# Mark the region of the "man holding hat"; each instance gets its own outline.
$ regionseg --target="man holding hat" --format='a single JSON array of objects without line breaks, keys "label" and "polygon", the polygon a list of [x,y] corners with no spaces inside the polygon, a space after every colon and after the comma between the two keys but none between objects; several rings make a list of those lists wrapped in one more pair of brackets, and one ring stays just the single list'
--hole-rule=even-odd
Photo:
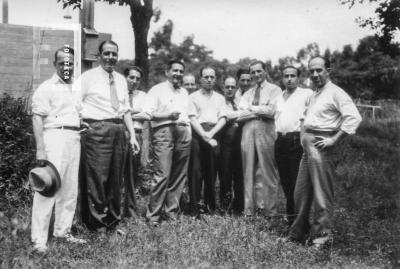
[{"label": "man holding hat", "polygon": [[85,243],[85,240],[74,238],[70,232],[76,206],[78,186],[78,172],[80,156],[80,136],[79,131],[80,123],[77,105],[79,94],[72,86],[72,81],[74,62],[74,50],[66,45],[55,52],[54,66],[57,72],[51,78],[42,83],[34,93],[32,98],[33,128],[36,144],[36,158],[41,168],[35,168],[29,173],[30,181],[35,192],[32,210],[32,222],[31,235],[35,250],[40,253],[45,253],[47,249],[48,232],[52,213],[54,206],[55,214],[54,229],[53,236],[75,243]]}]

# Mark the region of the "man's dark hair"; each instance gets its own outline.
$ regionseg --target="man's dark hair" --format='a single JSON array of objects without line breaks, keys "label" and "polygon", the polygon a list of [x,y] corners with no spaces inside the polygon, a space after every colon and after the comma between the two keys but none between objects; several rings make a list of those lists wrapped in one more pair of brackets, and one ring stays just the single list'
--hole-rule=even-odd
[{"label": "man's dark hair", "polygon": [[185,64],[181,61],[177,59],[174,59],[170,60],[167,64],[167,70],[170,70],[171,69],[173,64],[181,64],[179,65],[183,66],[184,70],[186,68]]},{"label": "man's dark hair", "polygon": [[319,58],[323,60],[324,61],[324,65],[325,69],[331,68],[331,63],[329,59],[325,57],[321,56],[317,55],[319,56],[315,56],[311,58],[308,62],[309,63],[313,60]]},{"label": "man's dark hair", "polygon": [[119,49],[118,44],[111,40],[106,40],[102,42],[101,42],[98,48],[99,54],[101,54],[103,50],[103,46],[106,44],[110,44],[116,46],[118,51]]},{"label": "man's dark hair", "polygon": [[283,70],[282,68],[282,73],[287,69],[295,69],[297,72],[297,77],[300,77],[301,72],[300,69],[299,69],[292,65],[286,65],[288,66],[284,66]]},{"label": "man's dark hair", "polygon": [[211,66],[207,65],[208,66],[204,66],[200,69],[199,74],[201,79],[202,75],[202,74],[205,69],[210,69],[214,70],[216,76],[218,75],[216,74],[217,72],[215,68]]},{"label": "man's dark hair", "polygon": [[250,76],[250,72],[249,68],[239,68],[236,74],[237,81],[238,80],[239,80],[241,75],[244,74],[249,74]]},{"label": "man's dark hair", "polygon": [[265,69],[266,71],[266,65],[263,61],[257,60],[252,62],[251,62],[249,66],[249,68],[252,66],[259,64],[261,64],[261,65],[264,71]]},{"label": "man's dark hair", "polygon": [[128,66],[124,71],[124,76],[127,77],[128,77],[130,71],[133,70],[134,70],[140,73],[141,78],[143,78],[144,75],[142,69],[140,67],[136,66]]},{"label": "man's dark hair", "polygon": [[74,57],[74,49],[71,47],[68,46],[64,46],[60,48],[55,51],[54,58],[54,62],[58,61],[57,60],[57,56],[58,52],[62,52],[72,54]]}]

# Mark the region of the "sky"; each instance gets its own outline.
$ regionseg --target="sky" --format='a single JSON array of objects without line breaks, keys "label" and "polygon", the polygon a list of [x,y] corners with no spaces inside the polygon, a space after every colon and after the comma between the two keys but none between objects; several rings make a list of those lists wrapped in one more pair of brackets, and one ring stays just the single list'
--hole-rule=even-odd
[{"label": "sky", "polygon": [[[359,16],[366,17],[373,16],[374,6],[368,3],[357,5],[350,9],[339,4],[338,0],[199,0],[154,0],[153,7],[159,7],[162,12],[160,22],[152,23],[148,39],[152,38],[152,33],[160,29],[167,19],[174,21],[173,42],[180,43],[186,36],[193,35],[195,43],[204,45],[213,51],[214,57],[221,60],[225,58],[233,62],[245,57],[276,61],[281,57],[288,56],[296,56],[297,52],[308,44],[314,42],[318,43],[321,49],[341,50],[344,45],[349,44],[356,46],[361,38],[373,33],[371,30],[359,27],[355,20]],[[9,23],[21,25],[48,25],[78,23],[78,12],[71,10],[62,10],[61,5],[57,0],[9,0]],[[134,59],[134,38],[130,19],[130,9],[126,6],[110,5],[96,1],[94,26],[97,31],[111,33],[114,39],[120,46],[120,59]],[[68,13],[73,18],[67,21],[63,16]]]}]

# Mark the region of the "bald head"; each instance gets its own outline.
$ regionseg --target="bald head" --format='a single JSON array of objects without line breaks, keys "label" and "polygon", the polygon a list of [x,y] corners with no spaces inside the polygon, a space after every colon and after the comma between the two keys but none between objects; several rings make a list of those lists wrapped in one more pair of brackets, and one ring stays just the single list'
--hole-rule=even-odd
[{"label": "bald head", "polygon": [[234,98],[236,90],[237,90],[236,79],[232,77],[227,77],[224,82],[224,90],[223,88],[225,98],[232,100]]},{"label": "bald head", "polygon": [[184,76],[182,82],[183,80],[183,86],[189,93],[189,94],[197,90],[197,87],[194,75],[192,74],[188,74]]}]

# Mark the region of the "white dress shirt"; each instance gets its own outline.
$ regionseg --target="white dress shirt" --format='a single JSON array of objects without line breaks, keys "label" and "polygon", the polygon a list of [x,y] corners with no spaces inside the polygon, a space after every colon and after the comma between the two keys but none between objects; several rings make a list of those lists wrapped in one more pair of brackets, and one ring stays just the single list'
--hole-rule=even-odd
[{"label": "white dress shirt", "polygon": [[345,91],[336,85],[329,81],[328,81],[324,87],[314,92],[310,99],[305,115],[304,122],[304,128],[309,129],[325,131],[336,131],[341,130],[349,134],[354,134],[361,121],[361,117],[353,101]]},{"label": "white dress shirt", "polygon": [[[143,110],[145,107],[146,97],[146,93],[140,90],[134,90],[132,94],[132,110]],[[143,128],[143,123],[139,121],[137,121],[133,119],[133,125],[135,129],[139,129],[142,130]],[[129,98],[131,98],[131,95],[129,95]],[[132,116],[134,115],[133,113]]]},{"label": "white dress shirt", "polygon": [[210,93],[206,92],[203,88],[190,95],[191,109],[189,115],[191,117],[196,117],[199,123],[204,123],[217,124],[220,118],[225,117],[227,112],[226,104],[224,96],[212,90]]},{"label": "white dress shirt", "polygon": [[253,112],[257,112],[269,114],[270,116],[274,116],[277,97],[283,92],[277,85],[269,83],[264,80],[261,84],[259,104],[260,105],[256,106],[252,105],[256,91],[257,85],[246,91],[240,99],[239,105],[239,109],[244,110],[248,110],[252,107]]},{"label": "white dress shirt", "polygon": [[276,130],[278,132],[284,133],[293,132],[299,132],[300,130],[301,122],[304,118],[304,114],[310,97],[314,92],[310,89],[297,87],[292,93],[285,101],[284,96],[287,92],[286,90],[278,96],[276,104],[275,120]]},{"label": "white dress shirt", "polygon": [[79,101],[80,95],[79,91],[70,84],[66,84],[56,73],[51,78],[45,81],[37,88],[32,97],[32,112],[38,115],[45,116],[43,122],[45,128],[54,128],[63,126],[76,127],[80,127],[79,110]]},{"label": "white dress shirt", "polygon": [[119,109],[115,110],[112,106],[111,102],[109,73],[104,70],[101,66],[96,67],[83,73],[77,82],[77,87],[81,86],[81,92],[82,96],[81,103],[81,117],[85,119],[90,119],[101,120],[114,118],[118,118],[122,119],[123,115],[130,109],[129,106],[128,91],[126,79],[122,75],[115,71],[111,72],[114,78],[119,104]]},{"label": "white dress shirt", "polygon": [[172,85],[169,81],[165,81],[154,86],[149,90],[146,97],[146,101],[144,111],[152,117],[154,112],[162,113],[176,111],[180,112],[179,118],[175,120],[151,121],[151,126],[155,127],[171,123],[181,123],[189,125],[190,122],[188,117],[189,107],[189,96],[187,90],[182,87],[174,89]]}]

